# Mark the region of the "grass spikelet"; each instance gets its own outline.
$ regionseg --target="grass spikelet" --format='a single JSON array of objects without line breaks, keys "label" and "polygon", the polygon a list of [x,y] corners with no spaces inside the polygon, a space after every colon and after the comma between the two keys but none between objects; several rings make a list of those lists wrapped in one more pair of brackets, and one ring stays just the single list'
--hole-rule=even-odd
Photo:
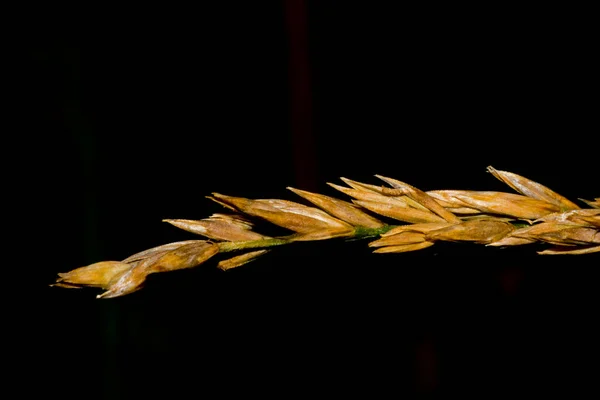
[{"label": "grass spikelet", "polygon": [[519,219],[533,220],[544,216],[550,213],[561,211],[559,207],[551,203],[522,195],[504,192],[492,191],[450,190],[439,190],[428,193],[434,198],[440,198],[455,207],[467,207],[479,210],[480,213],[503,215]]},{"label": "grass spikelet", "polygon": [[529,197],[548,202],[553,204],[560,208],[563,211],[581,208],[576,204],[541,184],[514,173],[505,171],[497,170],[491,166],[488,166],[487,169],[492,175],[505,183],[519,193]]},{"label": "grass spikelet", "polygon": [[426,239],[430,241],[464,241],[482,244],[489,244],[504,237],[515,229],[513,225],[507,222],[491,219],[480,219],[467,221],[431,231],[426,234]]},{"label": "grass spikelet", "polygon": [[[400,181],[379,175],[374,175],[389,184],[394,188],[398,190],[398,195],[405,195],[445,220],[452,223],[461,222],[455,215],[448,211],[426,193],[410,185]],[[384,194],[394,195],[395,191],[384,189]]]},{"label": "grass spikelet", "polygon": [[252,224],[245,219],[235,216],[220,214],[214,214],[210,217],[202,220],[174,219],[165,219],[163,221],[186,231],[204,236],[208,238],[216,240],[237,241],[247,241],[264,239],[268,237],[252,231]]},{"label": "grass spikelet", "polygon": [[369,228],[378,228],[385,225],[382,221],[366,213],[362,209],[351,203],[328,196],[318,194],[294,188],[288,187],[288,189],[309,201],[330,214],[354,226],[363,226]]}]

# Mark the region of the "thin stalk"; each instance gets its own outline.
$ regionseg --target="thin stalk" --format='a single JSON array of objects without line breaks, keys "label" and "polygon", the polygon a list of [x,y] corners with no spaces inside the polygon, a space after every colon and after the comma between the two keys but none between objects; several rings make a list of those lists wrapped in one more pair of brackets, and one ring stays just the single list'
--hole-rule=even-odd
[{"label": "thin stalk", "polygon": [[[221,242],[216,244],[219,246],[219,252],[223,253],[249,249],[265,248],[279,246],[293,243],[295,241],[292,236],[288,238],[283,237],[237,242]],[[344,238],[347,240],[361,240],[379,236],[381,234],[386,232],[395,227],[395,225],[387,225],[377,228],[356,227],[352,234]]]}]

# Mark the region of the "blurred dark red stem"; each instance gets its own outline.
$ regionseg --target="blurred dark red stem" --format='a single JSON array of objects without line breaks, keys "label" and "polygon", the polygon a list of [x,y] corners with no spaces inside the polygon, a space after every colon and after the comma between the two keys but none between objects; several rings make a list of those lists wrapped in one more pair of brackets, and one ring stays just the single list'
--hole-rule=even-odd
[{"label": "blurred dark red stem", "polygon": [[317,161],[314,136],[312,128],[312,112],[311,89],[308,43],[308,27],[306,2],[302,0],[285,0],[285,23],[287,31],[289,50],[289,71],[291,127],[294,166],[296,185],[306,190],[317,191]]}]

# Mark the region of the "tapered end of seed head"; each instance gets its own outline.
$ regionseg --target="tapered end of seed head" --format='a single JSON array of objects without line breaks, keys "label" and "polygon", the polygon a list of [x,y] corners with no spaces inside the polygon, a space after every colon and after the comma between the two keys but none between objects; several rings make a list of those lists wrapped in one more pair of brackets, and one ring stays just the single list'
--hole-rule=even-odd
[{"label": "tapered end of seed head", "polygon": [[120,278],[120,276],[132,268],[131,264],[118,261],[101,261],[63,273],[59,273],[55,285],[63,287],[91,287],[108,288],[112,282]]}]

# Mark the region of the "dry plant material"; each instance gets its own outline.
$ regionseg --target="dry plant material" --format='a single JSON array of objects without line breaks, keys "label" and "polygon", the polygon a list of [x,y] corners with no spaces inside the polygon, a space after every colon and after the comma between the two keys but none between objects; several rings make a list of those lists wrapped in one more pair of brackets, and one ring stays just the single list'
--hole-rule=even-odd
[{"label": "dry plant material", "polygon": [[[346,200],[289,187],[287,188],[311,205],[280,199],[251,199],[215,193],[206,197],[228,209],[228,214],[214,214],[202,220],[164,219],[168,224],[206,239],[174,242],[137,252],[120,261],[100,261],[59,274],[52,286],[67,288],[93,287],[103,289],[97,298],[115,298],[135,292],[142,288],[149,274],[193,268],[225,253],[234,253],[217,261],[217,267],[224,271],[240,267],[270,252],[272,247],[292,244],[299,241],[346,240],[365,239],[375,253],[399,253],[416,251],[431,247],[440,242],[461,242],[501,248],[537,244],[545,248],[534,250],[541,255],[581,255],[600,252],[600,198],[580,199],[579,205],[539,183],[514,173],[495,169],[490,166],[486,170],[516,192],[460,190],[436,190],[424,191],[396,179],[375,175],[389,186],[362,183],[341,177],[346,186],[327,184],[350,198]],[[288,233],[274,237],[255,231],[254,220],[261,220],[284,229]]]}]

